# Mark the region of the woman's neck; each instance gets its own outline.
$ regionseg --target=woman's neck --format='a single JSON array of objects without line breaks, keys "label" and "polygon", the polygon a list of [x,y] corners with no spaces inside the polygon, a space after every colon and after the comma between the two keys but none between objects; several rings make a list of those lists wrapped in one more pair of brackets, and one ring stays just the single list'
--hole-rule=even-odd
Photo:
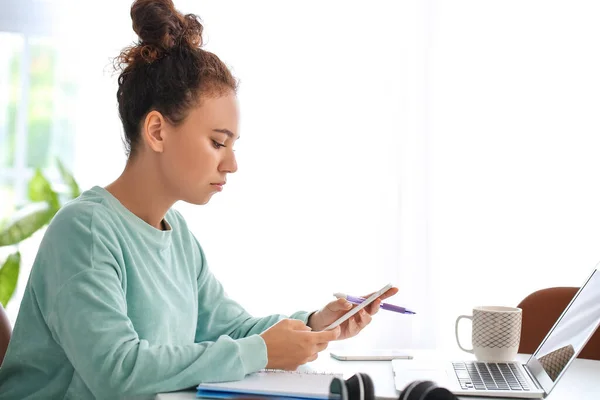
[{"label": "woman's neck", "polygon": [[163,225],[164,216],[176,201],[168,196],[157,172],[140,160],[134,161],[129,160],[122,174],[112,183],[108,185],[105,189],[121,202],[121,204],[141,219],[156,228],[162,230],[166,228],[166,224]]}]

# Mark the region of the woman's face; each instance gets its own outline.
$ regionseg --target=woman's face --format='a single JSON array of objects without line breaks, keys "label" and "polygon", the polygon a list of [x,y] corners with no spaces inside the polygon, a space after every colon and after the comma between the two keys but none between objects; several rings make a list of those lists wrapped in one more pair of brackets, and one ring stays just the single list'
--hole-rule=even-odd
[{"label": "woman's face", "polygon": [[159,167],[168,195],[193,204],[206,204],[214,194],[223,190],[228,174],[238,171],[233,145],[238,138],[238,125],[239,115],[237,99],[232,91],[217,97],[205,97],[201,99],[200,105],[191,109],[183,122],[178,127],[165,122],[165,134],[163,138],[163,149],[159,157]]}]

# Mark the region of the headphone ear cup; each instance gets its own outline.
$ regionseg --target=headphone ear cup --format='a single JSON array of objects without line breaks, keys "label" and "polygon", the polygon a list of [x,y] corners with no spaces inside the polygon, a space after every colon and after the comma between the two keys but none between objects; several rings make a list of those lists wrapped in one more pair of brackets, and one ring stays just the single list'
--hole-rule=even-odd
[{"label": "headphone ear cup", "polygon": [[350,377],[346,382],[348,392],[349,400],[375,400],[374,389],[374,385],[371,379],[367,374],[363,373],[358,373]]},{"label": "headphone ear cup", "polygon": [[363,400],[364,396],[364,386],[361,378],[356,374],[349,378],[346,382],[348,392],[349,400]]},{"label": "headphone ear cup", "polygon": [[413,389],[420,381],[414,381],[410,383],[409,383],[401,392],[399,396],[399,400],[408,400],[409,398],[409,396]]},{"label": "headphone ear cup", "polygon": [[362,379],[364,387],[364,398],[360,400],[375,400],[375,391],[373,382],[369,375],[365,373],[360,373],[358,374]]},{"label": "headphone ear cup", "polygon": [[339,400],[349,400],[348,390],[346,385],[346,381],[340,378],[335,377],[330,384],[329,392],[332,394],[339,396]]},{"label": "headphone ear cup", "polygon": [[428,391],[435,387],[435,384],[431,381],[414,381],[405,388],[400,397],[400,400],[425,400]]},{"label": "headphone ear cup", "polygon": [[447,389],[442,387],[436,387],[426,393],[426,400],[458,400],[458,398],[451,392]]},{"label": "headphone ear cup", "polygon": [[445,388],[439,387],[432,381],[414,381],[407,386],[400,394],[399,400],[458,400],[455,395]]}]

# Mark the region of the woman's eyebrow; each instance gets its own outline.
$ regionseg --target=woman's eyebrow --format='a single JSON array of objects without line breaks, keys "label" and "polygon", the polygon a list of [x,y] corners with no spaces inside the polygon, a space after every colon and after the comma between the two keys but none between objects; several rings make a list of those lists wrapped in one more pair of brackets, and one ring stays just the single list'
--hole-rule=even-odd
[{"label": "woman's eyebrow", "polygon": [[[235,134],[229,130],[227,129],[213,129],[214,132],[224,133],[225,134],[230,138],[234,138],[235,136]],[[239,136],[237,136],[236,140],[239,139]]]}]

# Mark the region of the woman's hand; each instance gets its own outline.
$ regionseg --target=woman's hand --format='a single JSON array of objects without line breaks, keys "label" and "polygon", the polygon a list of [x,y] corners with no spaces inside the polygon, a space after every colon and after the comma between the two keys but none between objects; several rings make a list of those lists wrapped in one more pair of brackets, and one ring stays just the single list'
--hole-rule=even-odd
[{"label": "woman's hand", "polygon": [[[390,297],[394,295],[398,292],[398,288],[392,287],[373,302],[347,320],[340,325],[341,330],[337,340],[346,339],[355,336],[371,322],[372,316],[377,313],[380,307],[382,300]],[[329,303],[324,307],[310,316],[307,325],[315,331],[320,331],[335,321],[355,306],[351,303],[344,299],[338,299]],[[373,293],[361,297],[368,298]]]},{"label": "woman's hand", "polygon": [[318,332],[312,332],[310,328],[301,321],[289,319],[284,319],[268,329],[260,335],[266,343],[268,362],[266,367],[276,369],[295,370],[301,365],[314,360],[318,357],[318,353],[326,349],[329,342],[336,339],[340,332],[339,327],[330,331]]}]

